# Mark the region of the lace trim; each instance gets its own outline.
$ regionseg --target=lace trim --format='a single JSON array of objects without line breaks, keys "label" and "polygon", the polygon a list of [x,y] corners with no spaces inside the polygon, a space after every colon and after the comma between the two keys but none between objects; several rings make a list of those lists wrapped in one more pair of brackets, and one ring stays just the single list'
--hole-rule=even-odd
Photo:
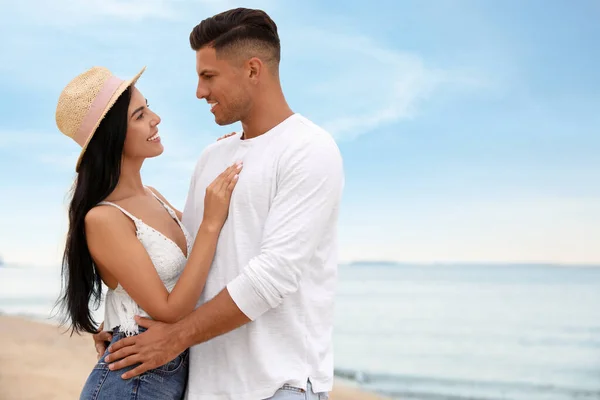
[{"label": "lace trim", "polygon": [[131,336],[135,335],[139,333],[139,326],[135,321],[134,316],[140,314],[140,309],[138,305],[134,302],[132,298],[126,294],[117,296],[115,300],[119,300],[115,307],[117,311],[117,317],[119,321],[120,325],[120,330],[125,333],[126,336]]}]

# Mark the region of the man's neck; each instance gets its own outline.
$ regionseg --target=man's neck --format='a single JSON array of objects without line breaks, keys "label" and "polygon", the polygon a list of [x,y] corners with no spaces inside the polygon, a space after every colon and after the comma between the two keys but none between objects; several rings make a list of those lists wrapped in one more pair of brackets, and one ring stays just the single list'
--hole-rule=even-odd
[{"label": "man's neck", "polygon": [[283,97],[283,95],[269,101],[261,100],[257,101],[255,106],[249,115],[241,121],[243,130],[243,139],[251,139],[261,135],[267,132],[294,114]]}]

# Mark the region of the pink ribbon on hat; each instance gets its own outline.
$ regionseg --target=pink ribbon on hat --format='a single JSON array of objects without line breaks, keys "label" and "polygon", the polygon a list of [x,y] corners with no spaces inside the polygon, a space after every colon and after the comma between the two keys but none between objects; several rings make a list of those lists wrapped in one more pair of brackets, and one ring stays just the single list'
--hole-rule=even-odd
[{"label": "pink ribbon on hat", "polygon": [[98,122],[106,108],[111,98],[117,89],[124,81],[115,76],[111,76],[103,85],[99,93],[93,101],[78,130],[74,138],[74,139],[79,145],[83,147],[92,133],[94,128]]}]

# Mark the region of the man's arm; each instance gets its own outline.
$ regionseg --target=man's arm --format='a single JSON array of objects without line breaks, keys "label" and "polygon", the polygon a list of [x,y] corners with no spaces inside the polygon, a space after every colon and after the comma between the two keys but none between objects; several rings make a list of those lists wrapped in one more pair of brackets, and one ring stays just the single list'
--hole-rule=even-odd
[{"label": "man's arm", "polygon": [[336,223],[339,204],[343,187],[343,169],[341,157],[333,140],[327,137],[313,139],[302,147],[289,149],[290,154],[282,160],[277,183],[277,192],[271,204],[264,226],[260,254],[251,259],[240,275],[227,285],[227,289],[234,302],[249,319],[254,320],[267,311],[280,305],[287,296],[297,291],[303,275],[330,225]]},{"label": "man's arm", "polygon": [[[343,169],[341,157],[335,143],[326,139],[320,139],[298,149],[290,149],[290,154],[280,167],[277,191],[266,220],[260,254],[252,259],[241,274],[215,297],[164,331],[171,336],[171,340],[163,342],[169,349],[164,350],[171,358],[154,355],[155,362],[167,362],[186,348],[206,341],[235,329],[257,318],[269,309],[276,307],[290,294],[296,291],[304,271],[338,208],[343,185]],[[134,338],[123,339],[112,346],[109,361],[132,355],[139,356],[139,352],[126,349],[130,342],[139,344],[142,336],[149,334],[150,329]],[[128,377],[160,365],[151,363],[132,370]],[[134,364],[126,359],[115,364],[116,369]],[[136,362],[144,362],[143,358],[135,357]],[[151,346],[159,349],[163,346]]]},{"label": "man's arm", "polygon": [[240,309],[233,300],[226,287],[212,299],[204,304],[178,323],[176,329],[178,333],[177,338],[180,342],[179,347],[185,349],[197,344],[202,343],[238,328],[251,321]]}]

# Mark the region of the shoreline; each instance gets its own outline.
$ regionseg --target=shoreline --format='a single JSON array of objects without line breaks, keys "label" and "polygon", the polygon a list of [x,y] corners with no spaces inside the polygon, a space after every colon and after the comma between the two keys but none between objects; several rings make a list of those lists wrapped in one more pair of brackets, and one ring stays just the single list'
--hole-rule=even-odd
[{"label": "shoreline", "polygon": [[[95,352],[90,334],[85,334],[69,336],[66,328],[23,316],[11,316],[0,313],[0,339],[3,344],[3,350],[0,354],[0,400],[35,400],[39,399],[52,400],[78,398],[80,389],[96,361]],[[329,400],[386,400],[381,396],[363,391],[337,378]]]}]

